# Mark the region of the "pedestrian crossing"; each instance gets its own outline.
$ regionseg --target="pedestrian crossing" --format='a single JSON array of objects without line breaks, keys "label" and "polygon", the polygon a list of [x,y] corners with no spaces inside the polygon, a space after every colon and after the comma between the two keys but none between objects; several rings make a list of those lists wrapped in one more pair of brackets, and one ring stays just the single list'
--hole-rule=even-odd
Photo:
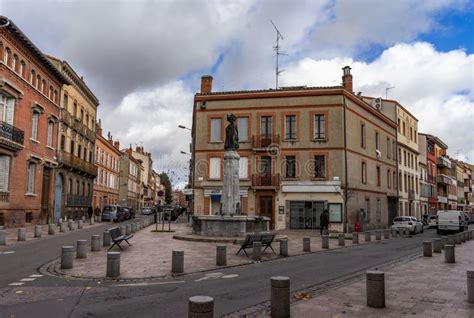
[{"label": "pedestrian crossing", "polygon": [[22,286],[26,283],[34,281],[39,278],[43,277],[43,275],[37,274],[33,274],[28,277],[23,278],[16,282],[13,282],[8,285],[8,286],[15,287]]}]

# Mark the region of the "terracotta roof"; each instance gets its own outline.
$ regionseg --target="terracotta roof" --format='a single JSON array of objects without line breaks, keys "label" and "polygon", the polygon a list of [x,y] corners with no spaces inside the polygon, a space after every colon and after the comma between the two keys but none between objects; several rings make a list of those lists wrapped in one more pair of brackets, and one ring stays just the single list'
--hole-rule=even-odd
[{"label": "terracotta roof", "polygon": [[292,86],[290,87],[281,87],[277,89],[271,89],[249,90],[229,91],[225,91],[205,93],[196,93],[196,96],[221,95],[242,94],[262,93],[275,92],[300,91],[312,90],[325,89],[342,89],[345,87],[341,86],[316,87],[298,86]]}]

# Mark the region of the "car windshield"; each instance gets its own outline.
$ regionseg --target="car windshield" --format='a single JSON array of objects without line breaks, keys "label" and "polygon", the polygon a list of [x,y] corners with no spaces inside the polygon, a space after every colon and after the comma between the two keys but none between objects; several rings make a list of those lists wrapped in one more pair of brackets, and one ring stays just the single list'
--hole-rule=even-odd
[{"label": "car windshield", "polygon": [[407,217],[396,217],[394,220],[394,222],[407,222],[411,220]]},{"label": "car windshield", "polygon": [[111,212],[115,211],[115,207],[107,206],[105,207],[104,208],[104,212]]}]

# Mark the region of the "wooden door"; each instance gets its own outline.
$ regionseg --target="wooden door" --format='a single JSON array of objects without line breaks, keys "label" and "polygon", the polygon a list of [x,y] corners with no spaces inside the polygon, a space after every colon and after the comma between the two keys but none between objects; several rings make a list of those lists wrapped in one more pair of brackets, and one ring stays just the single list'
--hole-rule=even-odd
[{"label": "wooden door", "polygon": [[50,193],[51,168],[45,167],[44,166],[43,173],[41,201],[41,217],[45,222],[49,217],[48,213],[49,209]]},{"label": "wooden door", "polygon": [[260,216],[262,216],[269,217],[271,220],[270,225],[272,229],[273,227],[274,222],[273,209],[273,196],[260,196],[259,205],[260,203]]}]

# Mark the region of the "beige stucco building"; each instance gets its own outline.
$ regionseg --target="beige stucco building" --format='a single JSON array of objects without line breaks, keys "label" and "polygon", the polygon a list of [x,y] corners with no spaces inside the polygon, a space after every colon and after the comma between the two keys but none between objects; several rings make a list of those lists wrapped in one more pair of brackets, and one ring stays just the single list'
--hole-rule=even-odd
[{"label": "beige stucco building", "polygon": [[152,172],[153,166],[153,161],[151,157],[151,153],[145,152],[143,147],[139,147],[137,146],[134,151],[132,149],[132,155],[135,159],[140,160],[142,165],[143,171],[141,183],[141,187],[140,206],[142,207],[146,206],[149,207],[154,205],[154,196],[155,188],[153,180]]},{"label": "beige stucco building", "polygon": [[141,182],[142,184],[143,167],[141,161],[136,159],[132,156],[132,148],[122,150],[122,153],[120,163],[119,186],[119,205],[130,207],[136,210],[142,209]]}]

